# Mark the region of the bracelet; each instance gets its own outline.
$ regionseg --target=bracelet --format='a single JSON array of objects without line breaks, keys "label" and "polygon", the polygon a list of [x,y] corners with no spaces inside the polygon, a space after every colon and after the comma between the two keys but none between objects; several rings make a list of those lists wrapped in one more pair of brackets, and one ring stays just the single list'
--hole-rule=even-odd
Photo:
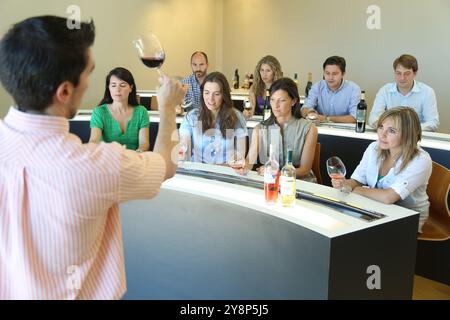
[{"label": "bracelet", "polygon": [[144,151],[140,149],[137,149],[136,152],[138,153],[142,153]]}]

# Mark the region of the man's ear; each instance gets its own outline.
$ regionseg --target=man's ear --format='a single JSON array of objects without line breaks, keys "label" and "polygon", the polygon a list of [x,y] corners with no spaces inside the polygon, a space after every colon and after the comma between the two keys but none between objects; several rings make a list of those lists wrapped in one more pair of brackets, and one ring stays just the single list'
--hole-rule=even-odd
[{"label": "man's ear", "polygon": [[68,102],[72,100],[71,99],[73,95],[74,90],[74,86],[71,82],[67,81],[65,81],[59,85],[54,96],[55,102],[59,103],[60,104],[68,104]]}]

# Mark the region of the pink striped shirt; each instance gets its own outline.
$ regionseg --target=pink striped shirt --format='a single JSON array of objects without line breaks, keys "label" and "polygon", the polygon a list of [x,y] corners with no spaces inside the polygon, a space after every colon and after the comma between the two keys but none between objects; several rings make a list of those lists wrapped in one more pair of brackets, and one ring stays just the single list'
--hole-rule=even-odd
[{"label": "pink striped shirt", "polygon": [[165,174],[165,162],[159,154],[149,152],[140,154],[127,150],[117,143],[83,144],[77,136],[69,133],[69,122],[65,118],[28,114],[11,107],[4,121],[0,120],[0,299],[120,299],[126,290],[122,236],[118,203],[134,199],[151,198],[158,193]]}]

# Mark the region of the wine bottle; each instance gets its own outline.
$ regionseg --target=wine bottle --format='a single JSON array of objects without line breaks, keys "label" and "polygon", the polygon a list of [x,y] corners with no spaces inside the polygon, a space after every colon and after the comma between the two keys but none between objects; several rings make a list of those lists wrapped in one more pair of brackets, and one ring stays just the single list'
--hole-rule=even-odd
[{"label": "wine bottle", "polygon": [[278,198],[279,180],[279,164],[275,157],[272,144],[270,144],[269,151],[270,156],[264,167],[264,186],[265,200],[267,204],[275,204]]},{"label": "wine bottle", "polygon": [[251,88],[251,86],[252,86],[254,81],[253,78],[253,74],[250,74],[249,84],[249,88]]},{"label": "wine bottle", "polygon": [[239,76],[238,69],[236,69],[234,74],[233,81],[233,88],[235,89],[239,89]]},{"label": "wine bottle", "polygon": [[263,121],[268,120],[271,115],[270,97],[270,94],[268,89],[266,89],[266,95],[264,107],[263,114]]},{"label": "wine bottle", "polygon": [[296,196],[296,170],[292,163],[292,157],[293,153],[292,149],[287,149],[287,160],[281,171],[280,182],[280,186],[281,202],[283,207],[291,207],[294,205]]},{"label": "wine bottle", "polygon": [[305,97],[308,97],[309,92],[312,86],[312,74],[310,71],[308,74],[308,79],[307,84],[305,88]]},{"label": "wine bottle", "polygon": [[357,104],[356,117],[356,122],[355,131],[359,133],[361,133],[365,132],[366,119],[367,109],[367,104],[365,101],[365,91],[361,91],[361,99],[358,105]]}]

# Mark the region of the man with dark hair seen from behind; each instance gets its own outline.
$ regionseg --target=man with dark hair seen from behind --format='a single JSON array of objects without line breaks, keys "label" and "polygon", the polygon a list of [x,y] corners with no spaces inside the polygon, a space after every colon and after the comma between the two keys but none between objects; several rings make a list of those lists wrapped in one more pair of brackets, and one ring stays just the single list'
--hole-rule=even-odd
[{"label": "man with dark hair seen from behind", "polygon": [[[83,144],[78,137],[69,133],[69,119],[74,116],[88,86],[88,78],[94,67],[91,47],[94,43],[95,31],[93,22],[81,24],[79,29],[67,29],[65,17],[41,16],[27,19],[12,26],[0,41],[0,81],[15,100],[16,106],[10,108],[5,118],[0,123],[0,299],[120,299],[126,290],[123,247],[118,204],[127,200],[151,198],[158,193],[162,182],[175,174],[176,163],[171,160],[171,151],[178,144],[170,138],[176,128],[174,107],[180,103],[186,91],[180,83],[165,76],[160,77],[160,87],[157,94],[161,121],[153,152],[138,153],[124,148],[117,143]],[[76,277],[75,285],[70,285],[70,277]]]}]

